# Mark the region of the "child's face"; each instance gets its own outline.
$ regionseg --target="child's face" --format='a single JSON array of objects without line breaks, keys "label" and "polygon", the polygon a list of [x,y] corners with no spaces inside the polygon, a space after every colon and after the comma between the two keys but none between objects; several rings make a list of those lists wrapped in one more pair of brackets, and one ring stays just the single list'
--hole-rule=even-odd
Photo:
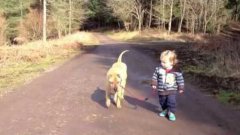
[{"label": "child's face", "polygon": [[161,63],[163,67],[163,68],[167,69],[171,69],[173,66],[173,62],[172,62],[169,60],[163,60],[165,61],[161,61]]}]

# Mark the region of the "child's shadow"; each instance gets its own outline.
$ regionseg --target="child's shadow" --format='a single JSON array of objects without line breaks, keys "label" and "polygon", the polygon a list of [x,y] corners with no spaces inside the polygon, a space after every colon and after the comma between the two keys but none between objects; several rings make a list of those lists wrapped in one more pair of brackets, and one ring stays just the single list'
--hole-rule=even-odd
[{"label": "child's shadow", "polygon": [[[157,113],[159,112],[159,108],[158,106],[148,102],[148,101],[138,99],[133,97],[127,96],[126,95],[124,96],[125,100],[123,103],[123,107],[125,107],[125,106],[132,109],[138,109],[136,108],[141,107],[152,112]],[[97,88],[91,96],[91,99],[100,105],[105,108],[107,108],[105,104],[105,90],[103,90],[99,88]]]}]

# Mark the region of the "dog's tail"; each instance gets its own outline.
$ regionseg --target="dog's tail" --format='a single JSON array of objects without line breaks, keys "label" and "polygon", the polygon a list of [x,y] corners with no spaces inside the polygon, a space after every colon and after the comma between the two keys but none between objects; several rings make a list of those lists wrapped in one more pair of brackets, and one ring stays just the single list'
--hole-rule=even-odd
[{"label": "dog's tail", "polygon": [[118,62],[122,62],[122,56],[124,53],[129,51],[130,50],[126,50],[124,51],[119,55],[117,63]]}]

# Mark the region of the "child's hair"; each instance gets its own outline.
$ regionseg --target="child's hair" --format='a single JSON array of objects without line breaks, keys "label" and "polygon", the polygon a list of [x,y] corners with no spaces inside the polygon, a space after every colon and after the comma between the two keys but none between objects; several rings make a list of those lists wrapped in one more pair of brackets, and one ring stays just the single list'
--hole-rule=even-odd
[{"label": "child's hair", "polygon": [[168,60],[172,63],[174,64],[172,65],[176,65],[178,61],[177,58],[177,56],[175,52],[176,51],[166,50],[162,52],[160,58],[161,61],[165,61]]}]

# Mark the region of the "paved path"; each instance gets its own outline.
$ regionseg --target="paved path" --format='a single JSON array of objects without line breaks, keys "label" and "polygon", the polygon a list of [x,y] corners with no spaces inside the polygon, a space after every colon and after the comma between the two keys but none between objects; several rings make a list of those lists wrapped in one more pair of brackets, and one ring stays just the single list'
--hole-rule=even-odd
[{"label": "paved path", "polygon": [[[80,55],[69,61],[55,70],[44,74],[30,83],[17,89],[17,90],[0,99],[0,135],[95,135],[111,135],[115,134],[120,135],[193,135],[240,135],[240,116],[238,112],[228,110],[213,99],[201,93],[188,84],[185,94],[178,97],[178,101],[177,122],[171,122],[164,118],[158,117],[159,107],[158,102],[156,97],[151,97],[150,87],[142,81],[150,79],[155,66],[157,65],[156,61],[145,52],[134,48],[129,45],[122,43],[112,43],[107,45],[103,44],[97,48]],[[105,77],[107,70],[116,59],[121,51],[128,49],[131,51],[123,55],[123,60],[128,66],[128,79],[126,95],[126,100],[122,109],[118,109],[113,105],[108,109],[105,107],[104,102]],[[143,100],[144,97],[150,97],[148,101]]]}]

